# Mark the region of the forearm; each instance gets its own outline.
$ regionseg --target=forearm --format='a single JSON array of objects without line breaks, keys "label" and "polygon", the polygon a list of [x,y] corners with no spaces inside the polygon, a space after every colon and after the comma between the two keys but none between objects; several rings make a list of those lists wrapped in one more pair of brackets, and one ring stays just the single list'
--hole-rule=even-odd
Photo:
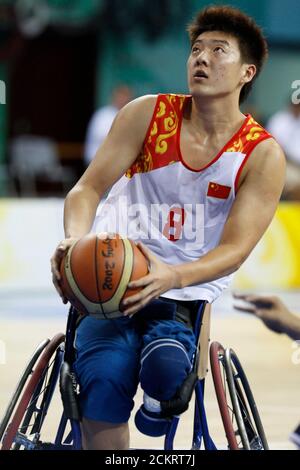
[{"label": "forearm", "polygon": [[300,340],[300,316],[290,313],[287,316],[281,319],[280,320],[283,332],[291,338],[295,340]]},{"label": "forearm", "polygon": [[75,187],[70,191],[65,200],[64,213],[64,223],[65,237],[68,238],[72,237],[79,238],[87,234],[91,229],[100,199],[96,191],[91,188],[83,187],[85,188]]},{"label": "forearm", "polygon": [[241,251],[236,246],[223,244],[217,247],[198,260],[190,263],[186,263],[175,267],[181,288],[191,285],[205,283],[233,273],[240,267],[242,263],[247,257],[243,255]]}]

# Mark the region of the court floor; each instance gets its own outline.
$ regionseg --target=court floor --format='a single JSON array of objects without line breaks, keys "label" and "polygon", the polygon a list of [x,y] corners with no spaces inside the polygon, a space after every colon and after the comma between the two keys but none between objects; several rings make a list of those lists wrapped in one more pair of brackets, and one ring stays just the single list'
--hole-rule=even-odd
[{"label": "court floor", "polygon": [[[246,372],[259,409],[271,449],[295,449],[288,439],[289,434],[300,421],[300,345],[286,337],[271,332],[259,321],[250,315],[233,312],[232,298],[229,292],[213,305],[211,332],[211,340],[216,340],[234,349],[238,355]],[[2,294],[0,302],[0,344],[1,348],[0,363],[0,416],[2,416],[19,377],[31,353],[42,339],[64,331],[68,308],[62,305],[54,292],[41,292],[37,293]],[[211,434],[218,447],[225,448],[225,437],[209,370],[206,382],[205,402]],[[189,409],[181,418],[175,442],[175,449],[186,449],[191,447],[193,407],[191,403]],[[162,448],[163,438],[149,438],[138,432],[133,423],[134,411],[130,422],[131,436],[131,446],[135,448]],[[300,292],[279,294],[293,311],[300,311]],[[61,408],[59,397],[57,397],[53,412],[49,413],[48,424],[50,434],[57,426],[58,415]],[[139,407],[142,400],[141,390],[137,392],[135,409]]]}]

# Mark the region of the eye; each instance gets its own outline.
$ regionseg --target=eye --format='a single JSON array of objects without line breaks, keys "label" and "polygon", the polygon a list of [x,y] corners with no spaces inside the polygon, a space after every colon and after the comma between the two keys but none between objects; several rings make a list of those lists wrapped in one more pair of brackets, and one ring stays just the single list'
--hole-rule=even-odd
[{"label": "eye", "polygon": [[218,46],[214,48],[214,52],[217,52],[215,51],[219,52],[223,52],[224,54],[225,50],[220,46]]},{"label": "eye", "polygon": [[192,53],[195,53],[199,51],[199,47],[195,46],[192,48]]}]

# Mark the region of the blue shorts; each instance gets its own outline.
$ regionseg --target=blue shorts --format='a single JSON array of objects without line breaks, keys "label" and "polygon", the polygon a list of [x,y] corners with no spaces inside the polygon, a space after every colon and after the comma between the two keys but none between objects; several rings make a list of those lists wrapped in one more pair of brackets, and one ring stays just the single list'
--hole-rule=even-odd
[{"label": "blue shorts", "polygon": [[[83,416],[88,419],[113,423],[123,423],[127,422],[134,404],[133,399],[135,395],[139,381],[140,361],[141,350],[151,342],[160,338],[170,338],[181,342],[185,348],[191,360],[196,348],[194,333],[187,320],[177,315],[178,309],[178,301],[161,298],[153,301],[131,318],[125,317],[107,320],[101,320],[88,316],[84,317],[77,329],[75,340],[76,358],[74,364],[74,368],[80,387],[80,403]],[[192,313],[195,317],[200,306],[201,301],[179,303],[184,304],[193,304]]]}]

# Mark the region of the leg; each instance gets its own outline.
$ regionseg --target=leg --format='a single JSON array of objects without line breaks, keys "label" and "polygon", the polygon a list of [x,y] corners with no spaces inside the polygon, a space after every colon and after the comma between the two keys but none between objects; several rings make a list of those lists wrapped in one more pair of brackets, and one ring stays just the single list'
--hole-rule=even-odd
[{"label": "leg", "polygon": [[82,423],[83,450],[127,450],[129,447],[129,430],[128,423],[118,424],[107,423],[107,422],[94,421],[83,418]]},{"label": "leg", "polygon": [[82,423],[83,449],[106,450],[120,450],[129,448],[129,432],[127,423],[134,404],[133,400],[138,383],[139,360],[141,344],[140,334],[136,331],[134,318],[130,319],[123,318],[112,320],[98,320],[89,316],[80,323],[78,328],[75,342],[76,350],[76,358],[74,367],[80,386],[80,403],[83,419]]},{"label": "leg", "polygon": [[185,316],[189,317],[189,306],[183,306],[174,301],[160,299],[150,304],[140,312],[147,319],[143,336],[144,346],[141,356],[141,365],[140,376],[141,386],[144,391],[144,403],[136,415],[135,422],[138,429],[146,435],[157,436],[165,434],[168,427],[168,420],[164,418],[163,413],[160,402],[164,402],[164,407],[168,401],[173,399],[183,383],[190,375],[192,368],[192,360],[196,347],[194,334],[189,321],[185,321]]}]

